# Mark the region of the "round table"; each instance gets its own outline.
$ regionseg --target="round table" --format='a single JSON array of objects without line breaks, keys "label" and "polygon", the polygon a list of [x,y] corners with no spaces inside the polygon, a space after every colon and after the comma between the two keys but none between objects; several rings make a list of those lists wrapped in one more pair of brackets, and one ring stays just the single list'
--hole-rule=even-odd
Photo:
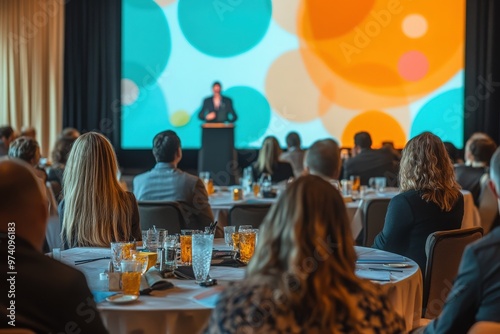
[{"label": "round table", "polygon": [[[229,282],[242,279],[245,272],[244,268],[218,267],[212,266],[210,276],[218,280],[219,286],[212,288],[205,288],[201,287],[191,280],[170,280],[176,287],[163,291],[153,291],[150,296],[140,296],[139,300],[131,304],[121,305],[112,304],[105,301],[97,304],[102,318],[110,333],[128,333],[136,331],[140,333],[197,333],[204,327],[213,309],[213,304],[199,301],[200,296],[207,293],[216,292]],[[417,326],[421,317],[422,299],[422,277],[419,269],[415,262],[407,260],[410,268],[388,270],[380,263],[358,263],[356,272],[360,276],[380,273],[382,277],[387,272],[390,281],[378,281],[387,292],[390,300],[398,313],[404,317],[408,329]],[[100,275],[108,266],[109,260],[102,260],[75,266],[73,261],[77,260],[97,258],[110,255],[110,250],[106,248],[73,248],[62,252],[62,261],[82,271],[85,275],[92,291],[107,291],[107,280],[99,280]],[[395,255],[384,251],[360,247],[356,247],[356,251],[360,260],[366,262],[372,260],[376,262],[394,260]],[[214,250],[229,250],[222,239],[214,239]],[[373,277],[380,280],[381,277]]]}]

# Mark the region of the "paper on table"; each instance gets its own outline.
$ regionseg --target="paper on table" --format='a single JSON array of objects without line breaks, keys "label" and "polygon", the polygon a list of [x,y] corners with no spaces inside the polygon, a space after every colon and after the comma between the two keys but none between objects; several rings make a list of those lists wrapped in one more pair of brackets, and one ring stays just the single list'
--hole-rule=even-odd
[{"label": "paper on table", "polygon": [[152,268],[143,275],[141,279],[140,294],[145,295],[149,294],[154,290],[164,290],[175,287],[171,282],[164,278],[160,272],[154,268]]},{"label": "paper on table", "polygon": [[366,270],[360,269],[362,270],[356,270],[356,275],[361,278],[372,280],[381,281],[390,281],[391,279],[390,272],[388,271],[376,271]]},{"label": "paper on table", "polygon": [[406,262],[408,259],[404,257],[399,255],[387,254],[377,254],[369,253],[371,254],[362,255],[358,258],[357,263],[377,264],[390,263],[397,263]]}]

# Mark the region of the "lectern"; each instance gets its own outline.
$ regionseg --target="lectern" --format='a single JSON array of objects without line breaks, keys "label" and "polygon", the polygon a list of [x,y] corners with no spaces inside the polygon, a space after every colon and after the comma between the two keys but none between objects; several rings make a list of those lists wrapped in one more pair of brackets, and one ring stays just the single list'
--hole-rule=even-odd
[{"label": "lectern", "polygon": [[202,125],[202,143],[198,161],[198,171],[209,171],[215,185],[227,186],[234,184],[236,180],[237,164],[236,154],[234,148],[234,124],[230,123],[206,123]]}]

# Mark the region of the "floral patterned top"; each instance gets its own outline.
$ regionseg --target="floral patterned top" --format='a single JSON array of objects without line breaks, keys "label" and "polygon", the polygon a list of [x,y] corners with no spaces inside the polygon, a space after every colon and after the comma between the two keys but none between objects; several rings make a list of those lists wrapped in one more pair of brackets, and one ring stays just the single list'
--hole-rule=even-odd
[{"label": "floral patterned top", "polygon": [[[269,286],[261,284],[249,284],[246,280],[232,284],[222,292],[221,296],[212,314],[204,333],[209,334],[242,333],[240,334],[261,333],[271,334],[278,333],[302,333],[306,334],[326,333],[326,331],[318,326],[311,325],[308,329],[299,325],[293,311],[289,309],[285,303],[276,302],[280,291]],[[372,334],[386,334],[405,333],[405,324],[402,318],[394,311],[382,289],[374,284],[367,282],[369,292],[364,289],[363,293],[353,293],[352,298],[356,298],[359,310],[362,314],[361,333]],[[345,319],[338,319],[336,333],[357,333]]]}]

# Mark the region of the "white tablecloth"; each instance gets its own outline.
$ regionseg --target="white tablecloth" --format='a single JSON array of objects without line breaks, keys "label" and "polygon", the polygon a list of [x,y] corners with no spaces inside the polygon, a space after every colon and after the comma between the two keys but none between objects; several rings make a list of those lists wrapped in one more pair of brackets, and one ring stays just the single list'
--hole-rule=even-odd
[{"label": "white tablecloth", "polygon": [[[154,291],[152,296],[140,296],[139,300],[131,304],[123,305],[116,305],[105,301],[98,304],[98,308],[105,324],[111,333],[197,333],[204,327],[211,312],[211,307],[205,306],[195,301],[193,297],[210,289],[199,287],[194,281],[172,279],[175,288],[164,291]],[[397,312],[404,317],[408,328],[419,323],[422,301],[422,279],[418,266],[410,260],[412,267],[398,272],[391,272],[391,282],[380,282],[384,287]],[[107,291],[107,281],[99,281],[99,276],[107,267],[110,260],[101,260],[81,265],[74,266],[85,274],[91,290],[98,291]],[[74,248],[62,252],[62,261],[73,266],[75,260],[94,258],[110,255],[110,250],[102,248]],[[220,267],[211,267],[210,276],[218,280],[220,288],[230,281],[243,279],[244,269],[240,268]],[[386,252],[368,248],[356,247],[358,254],[391,254]],[[227,249],[222,239],[216,239],[214,248],[219,249]],[[359,270],[365,270],[369,267],[382,267],[382,265],[371,265],[363,264],[357,266]]]}]

